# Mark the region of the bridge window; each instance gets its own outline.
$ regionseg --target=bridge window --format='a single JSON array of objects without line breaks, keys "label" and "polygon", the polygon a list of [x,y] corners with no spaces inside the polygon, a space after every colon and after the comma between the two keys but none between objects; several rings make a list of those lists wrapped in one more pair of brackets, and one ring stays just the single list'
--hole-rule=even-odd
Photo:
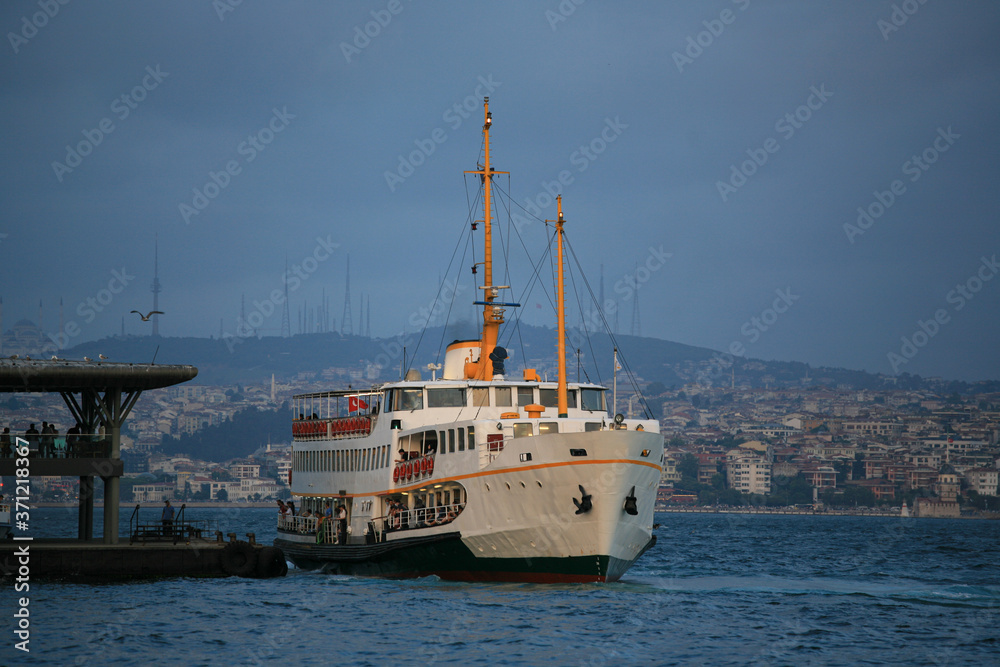
[{"label": "bridge window", "polygon": [[446,407],[464,407],[466,404],[466,392],[464,388],[458,387],[453,388],[439,388],[427,390],[427,404],[429,408]]},{"label": "bridge window", "polygon": [[465,437],[464,428],[458,428],[458,451],[465,451]]},{"label": "bridge window", "polygon": [[423,409],[423,397],[421,389],[401,389],[397,395],[397,409],[402,410],[416,410]]},{"label": "bridge window", "polygon": [[526,406],[534,403],[534,392],[532,387],[528,386],[517,386],[517,400],[519,406]]},{"label": "bridge window", "polygon": [[605,411],[604,400],[604,391],[599,389],[582,389],[582,403],[583,410],[592,411],[597,411],[601,412]]},{"label": "bridge window", "polygon": [[489,389],[484,387],[474,387],[472,390],[473,407],[489,407]]},{"label": "bridge window", "polygon": [[505,407],[512,406],[511,397],[511,387],[498,387],[494,389],[495,395],[494,394],[495,406],[500,407]]},{"label": "bridge window", "polygon": [[558,393],[556,389],[545,389],[539,388],[539,401],[542,406],[551,408],[552,407],[558,407]]},{"label": "bridge window", "polygon": [[449,453],[455,453],[455,429],[448,429],[448,439]]},{"label": "bridge window", "polygon": [[513,426],[513,438],[529,437],[533,436],[533,424],[529,422],[524,423],[515,423]]},{"label": "bridge window", "polygon": [[557,422],[539,422],[539,435],[543,435],[553,433],[558,433],[558,426]]},{"label": "bridge window", "polygon": [[470,451],[475,449],[475,437],[474,426],[468,426],[468,448]]}]

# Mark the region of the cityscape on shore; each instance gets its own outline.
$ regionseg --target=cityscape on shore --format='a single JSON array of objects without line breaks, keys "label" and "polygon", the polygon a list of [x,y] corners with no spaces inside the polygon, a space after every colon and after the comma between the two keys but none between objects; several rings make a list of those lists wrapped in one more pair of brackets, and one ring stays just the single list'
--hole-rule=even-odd
[{"label": "cityscape on shore", "polygon": [[[660,510],[702,508],[768,511],[792,507],[801,511],[900,512],[904,502],[915,517],[1000,516],[997,469],[1000,464],[1000,394],[942,395],[927,391],[875,391],[812,385],[795,388],[706,387],[694,384],[670,389],[655,381],[644,386],[645,399],[660,422],[665,438],[664,468],[657,503]],[[329,388],[330,378],[307,374],[292,380],[234,387],[187,384],[146,392],[136,405],[122,435],[122,502],[203,501],[253,502],[289,497],[288,478],[291,456],[291,412],[286,403],[293,394]],[[57,394],[10,394],[4,401],[5,426],[19,436],[32,424],[48,421],[63,435],[71,425],[68,412]],[[237,453],[222,460],[207,460],[203,452],[176,450],[213,426],[212,437],[233,440],[228,451]],[[76,498],[76,478],[38,478],[37,499],[59,502]],[[274,428],[257,429],[251,438],[229,433],[242,414],[265,413]],[[619,411],[634,417],[640,405],[634,394],[619,394]]]}]

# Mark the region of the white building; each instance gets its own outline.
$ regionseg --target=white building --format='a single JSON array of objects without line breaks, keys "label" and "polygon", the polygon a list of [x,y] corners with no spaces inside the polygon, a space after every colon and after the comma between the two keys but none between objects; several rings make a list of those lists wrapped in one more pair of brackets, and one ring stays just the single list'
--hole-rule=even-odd
[{"label": "white building", "polygon": [[983,496],[996,496],[998,493],[998,483],[1000,483],[1000,474],[996,468],[973,468],[965,472],[965,478],[971,489]]},{"label": "white building", "polygon": [[767,460],[767,456],[750,449],[734,449],[727,452],[726,472],[729,488],[752,494],[766,494],[771,492],[771,478],[772,464]]}]

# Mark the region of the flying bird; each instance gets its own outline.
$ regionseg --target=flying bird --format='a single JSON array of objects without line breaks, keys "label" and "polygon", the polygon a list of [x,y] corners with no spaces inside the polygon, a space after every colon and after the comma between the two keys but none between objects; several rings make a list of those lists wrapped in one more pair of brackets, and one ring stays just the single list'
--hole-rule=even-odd
[{"label": "flying bird", "polygon": [[131,313],[139,314],[142,321],[145,322],[149,321],[150,317],[155,314],[165,314],[161,311],[156,310],[150,311],[147,315],[143,315],[140,311],[136,310],[132,310]]}]

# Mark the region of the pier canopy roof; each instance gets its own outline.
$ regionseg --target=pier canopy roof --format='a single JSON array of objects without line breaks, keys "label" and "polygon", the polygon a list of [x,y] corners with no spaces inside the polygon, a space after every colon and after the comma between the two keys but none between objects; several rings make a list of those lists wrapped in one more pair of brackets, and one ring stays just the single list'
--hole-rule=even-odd
[{"label": "pier canopy roof", "polygon": [[197,374],[197,368],[190,365],[160,365],[98,361],[0,359],[0,392],[79,392],[85,390],[104,390],[111,388],[126,392],[141,391],[171,386],[193,379]]}]

